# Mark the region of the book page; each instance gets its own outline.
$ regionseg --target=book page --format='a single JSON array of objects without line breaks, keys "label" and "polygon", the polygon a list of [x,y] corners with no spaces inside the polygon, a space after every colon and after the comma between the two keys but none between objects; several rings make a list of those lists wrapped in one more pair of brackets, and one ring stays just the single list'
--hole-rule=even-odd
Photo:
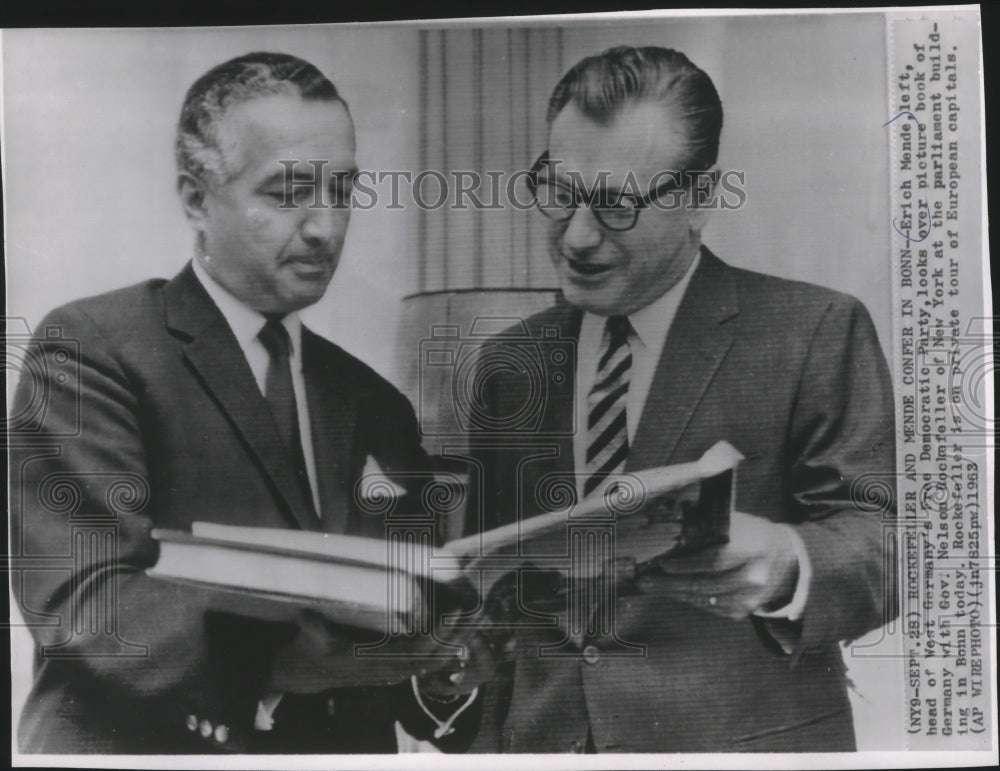
[{"label": "book page", "polygon": [[[287,529],[245,527],[206,522],[194,522],[191,528],[192,534],[199,537],[243,544],[286,549],[354,562],[363,562],[382,568],[388,563],[386,542],[373,538]],[[414,548],[423,548],[418,544],[414,544]]]},{"label": "book page", "polygon": [[[591,515],[607,515],[624,517],[637,512],[647,505],[651,505],[658,496],[687,487],[728,470],[735,470],[743,455],[727,442],[720,441],[710,449],[696,462],[640,471],[611,479],[592,496],[572,507],[525,519],[479,534],[449,542],[447,546],[449,553],[465,556],[486,555],[514,544],[527,543],[551,531],[564,530],[571,516],[579,518]],[[602,494],[610,488],[609,498]]]}]

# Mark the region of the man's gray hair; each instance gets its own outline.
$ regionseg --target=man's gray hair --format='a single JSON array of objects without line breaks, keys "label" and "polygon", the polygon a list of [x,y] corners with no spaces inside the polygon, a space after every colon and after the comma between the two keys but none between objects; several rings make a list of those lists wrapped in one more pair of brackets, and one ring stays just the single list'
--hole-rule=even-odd
[{"label": "man's gray hair", "polygon": [[688,156],[684,170],[707,170],[716,163],[723,120],[722,105],[715,87],[708,75],[692,63],[683,53],[662,47],[630,47],[622,46],[609,49],[600,54],[583,59],[567,72],[556,86],[549,101],[546,120],[551,124],[568,103],[572,103],[588,117],[600,123],[610,122],[627,105],[644,100],[654,101],[667,107],[685,132]]},{"label": "man's gray hair", "polygon": [[198,79],[189,89],[182,106],[175,144],[175,155],[178,172],[185,172],[212,185],[223,184],[228,181],[233,170],[227,167],[228,159],[221,144],[218,129],[219,121],[231,107],[270,94],[295,94],[305,100],[328,101],[346,104],[331,81],[309,62],[289,54],[256,52],[235,58],[212,68]]}]

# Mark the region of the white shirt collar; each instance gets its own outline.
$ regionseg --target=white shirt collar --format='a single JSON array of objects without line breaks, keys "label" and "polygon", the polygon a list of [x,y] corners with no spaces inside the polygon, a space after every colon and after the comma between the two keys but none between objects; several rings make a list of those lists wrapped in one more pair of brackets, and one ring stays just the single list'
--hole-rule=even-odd
[{"label": "white shirt collar", "polygon": [[[248,306],[210,276],[198,259],[192,259],[192,265],[195,275],[227,321],[241,348],[245,351],[254,344],[261,329],[266,322],[265,316]],[[288,331],[292,346],[291,355],[293,359],[298,359],[301,349],[302,326],[300,316],[296,310],[282,318],[282,323]]]}]

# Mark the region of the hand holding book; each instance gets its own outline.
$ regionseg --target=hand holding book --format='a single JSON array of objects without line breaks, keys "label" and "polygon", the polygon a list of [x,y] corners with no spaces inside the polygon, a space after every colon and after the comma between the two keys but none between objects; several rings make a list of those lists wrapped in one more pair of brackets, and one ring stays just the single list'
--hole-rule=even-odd
[{"label": "hand holding book", "polygon": [[656,562],[656,569],[640,578],[639,588],[646,592],[657,591],[725,617],[739,619],[760,611],[772,611],[789,604],[796,593],[800,568],[798,538],[791,526],[740,512],[732,512],[729,541],[719,547]]},{"label": "hand holding book", "polygon": [[494,680],[497,668],[505,656],[504,646],[510,638],[486,635],[482,630],[461,629],[438,637],[462,646],[461,652],[455,658],[434,669],[423,668],[417,676],[418,686],[421,693],[440,700],[450,700],[469,693],[481,685]]},{"label": "hand holding book", "polygon": [[[742,455],[722,441],[695,462],[625,474],[621,483],[611,482],[600,492],[566,509],[545,513],[433,548],[427,534],[392,533],[401,523],[387,521],[387,539],[302,531],[194,523],[191,532],[153,530],[160,543],[160,558],[149,575],[212,586],[218,590],[221,609],[239,615],[298,624],[298,635],[275,657],[271,687],[282,692],[314,692],[342,685],[393,684],[415,673],[442,692],[466,690],[491,675],[495,664],[504,658],[503,648],[520,601],[503,593],[512,575],[523,600],[566,600],[558,578],[580,564],[600,573],[623,562],[647,564],[662,557],[689,554],[727,540],[733,498],[735,469]],[[572,529],[594,525],[615,530],[615,565],[571,558]],[[493,616],[490,622],[453,629],[456,656],[441,655],[442,614],[475,608],[481,600]],[[391,634],[391,630],[423,628],[428,617],[437,635]],[[378,643],[377,655],[358,655],[357,645]],[[463,671],[460,685],[449,678]],[[456,653],[465,649],[464,667]]]}]

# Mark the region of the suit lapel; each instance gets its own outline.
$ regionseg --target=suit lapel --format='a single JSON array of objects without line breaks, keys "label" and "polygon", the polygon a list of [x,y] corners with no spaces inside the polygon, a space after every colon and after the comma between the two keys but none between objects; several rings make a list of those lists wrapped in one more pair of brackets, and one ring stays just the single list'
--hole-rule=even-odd
[{"label": "suit lapel", "polygon": [[351,488],[352,463],[355,445],[358,391],[330,354],[330,345],[304,327],[302,339],[304,371],[317,478],[324,531],[343,533],[348,530],[349,518],[352,509]]},{"label": "suit lapel", "polygon": [[[576,350],[583,313],[567,304],[559,304],[539,320],[540,326],[532,330],[533,338],[540,343],[546,379],[542,392],[545,400],[544,409],[536,443],[546,455],[521,466],[520,490],[524,516],[530,516],[539,512],[536,492],[540,490],[539,483],[546,475],[555,474],[575,485],[574,432],[582,429],[576,423],[575,391],[577,359]],[[555,365],[549,346],[556,345],[544,336],[544,328],[558,327],[560,340],[572,342],[570,362]]]},{"label": "suit lapel", "polygon": [[627,463],[627,469],[634,470],[653,467],[672,462],[672,456],[706,389],[733,343],[732,327],[724,323],[738,314],[738,299],[735,279],[730,269],[703,246],[701,261],[681,302],[660,356]]},{"label": "suit lapel", "polygon": [[297,482],[292,462],[283,445],[273,418],[256,384],[253,374],[239,345],[229,326],[188,265],[177,277],[166,285],[164,292],[167,327],[185,342],[183,356],[240,435],[285,504],[287,513],[294,522],[304,529],[317,529],[318,523],[301,487]]}]

